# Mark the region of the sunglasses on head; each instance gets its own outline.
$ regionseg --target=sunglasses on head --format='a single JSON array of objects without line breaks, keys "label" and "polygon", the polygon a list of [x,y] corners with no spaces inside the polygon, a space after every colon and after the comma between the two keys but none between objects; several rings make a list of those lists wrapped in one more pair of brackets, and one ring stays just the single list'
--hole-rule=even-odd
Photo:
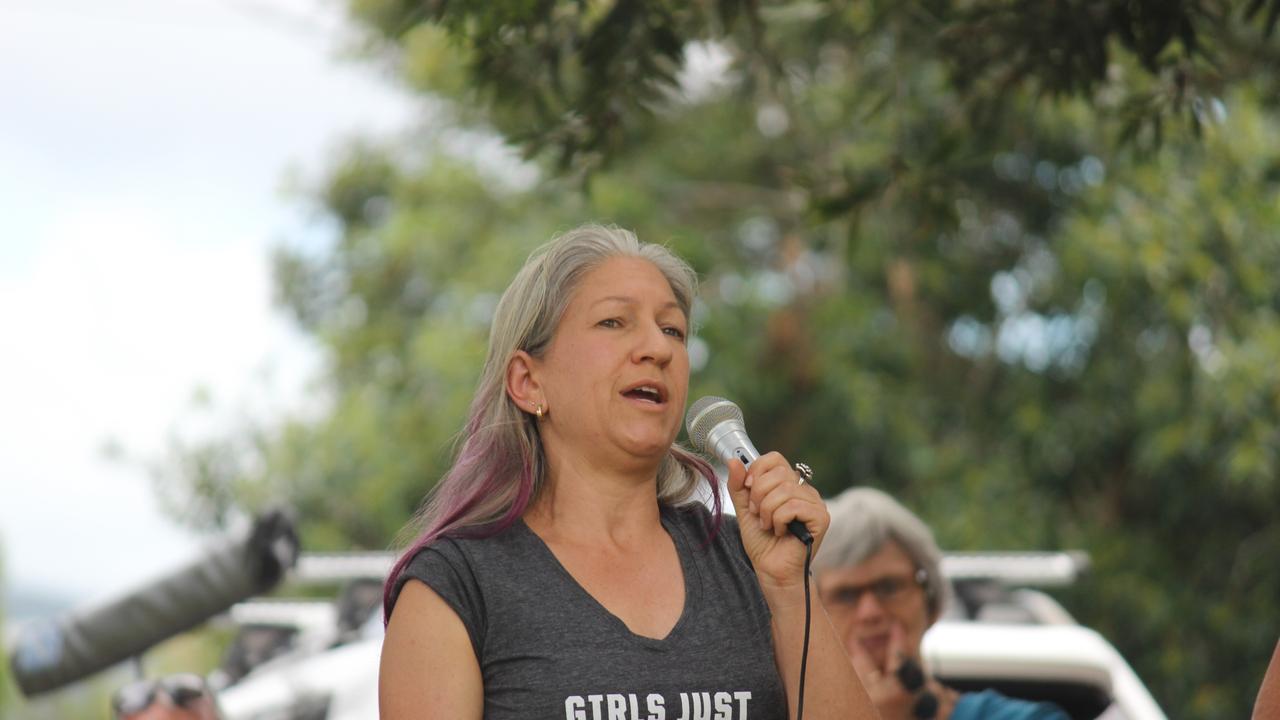
[{"label": "sunglasses on head", "polygon": [[154,680],[142,680],[129,683],[115,692],[112,699],[112,708],[117,718],[141,712],[151,706],[162,692],[177,707],[187,709],[208,693],[207,685],[201,676],[190,673],[181,673]]}]

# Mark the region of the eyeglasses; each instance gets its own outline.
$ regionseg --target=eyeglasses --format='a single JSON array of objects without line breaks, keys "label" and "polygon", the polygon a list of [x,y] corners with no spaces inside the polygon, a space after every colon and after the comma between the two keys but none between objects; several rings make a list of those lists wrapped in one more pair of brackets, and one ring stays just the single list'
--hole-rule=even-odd
[{"label": "eyeglasses", "polygon": [[923,569],[917,569],[913,575],[890,575],[861,585],[843,585],[823,594],[822,600],[827,606],[851,609],[857,607],[865,593],[870,592],[882,606],[891,606],[905,601],[909,596],[909,591],[916,587],[925,587],[929,574]]},{"label": "eyeglasses", "polygon": [[203,678],[191,673],[181,673],[154,680],[142,680],[130,683],[117,690],[113,695],[111,705],[117,719],[143,711],[153,704],[161,692],[177,707],[189,709],[200,699],[208,695],[208,689]]}]

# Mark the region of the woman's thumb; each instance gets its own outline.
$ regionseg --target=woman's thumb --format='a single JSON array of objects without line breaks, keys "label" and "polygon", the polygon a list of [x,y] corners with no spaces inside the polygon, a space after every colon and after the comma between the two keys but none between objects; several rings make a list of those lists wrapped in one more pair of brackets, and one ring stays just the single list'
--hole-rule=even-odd
[{"label": "woman's thumb", "polygon": [[750,491],[746,486],[747,471],[744,465],[737,458],[729,459],[727,466],[728,472],[728,490],[736,513],[740,518],[747,516]]}]

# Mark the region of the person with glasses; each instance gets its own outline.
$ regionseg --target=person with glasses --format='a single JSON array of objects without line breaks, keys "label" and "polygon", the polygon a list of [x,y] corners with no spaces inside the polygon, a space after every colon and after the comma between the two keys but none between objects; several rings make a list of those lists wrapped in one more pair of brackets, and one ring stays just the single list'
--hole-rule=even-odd
[{"label": "person with glasses", "polygon": [[1067,720],[1068,716],[1055,705],[1012,699],[990,690],[962,695],[923,673],[920,648],[925,631],[939,618],[948,598],[948,586],[941,574],[941,553],[927,525],[886,493],[870,488],[853,488],[828,501],[831,524],[821,551],[814,557],[813,568],[819,596],[861,680],[883,720],[914,718],[946,720]]},{"label": "person with glasses", "polygon": [[139,680],[123,686],[114,693],[111,704],[114,720],[218,720],[220,716],[214,698],[203,678],[193,673],[180,673],[157,679]]}]

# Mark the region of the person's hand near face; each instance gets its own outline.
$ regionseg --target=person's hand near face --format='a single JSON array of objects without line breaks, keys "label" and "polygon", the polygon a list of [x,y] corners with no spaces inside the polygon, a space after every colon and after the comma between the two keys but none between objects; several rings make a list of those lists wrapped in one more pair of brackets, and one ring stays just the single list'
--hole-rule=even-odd
[{"label": "person's hand near face", "polygon": [[1005,696],[993,688],[966,694],[949,689],[925,673],[922,651],[923,635],[943,612],[948,594],[941,567],[942,554],[926,524],[887,494],[866,486],[848,489],[830,501],[831,526],[824,554],[815,558],[813,566],[822,603],[866,692],[883,720],[947,719],[951,716],[1067,720],[1069,716],[1052,704]]},{"label": "person's hand near face", "polygon": [[903,665],[914,663],[918,674],[920,666],[919,660],[908,653],[905,644],[906,633],[899,624],[895,623],[891,625],[886,665],[880,666],[860,643],[854,641],[848,647],[854,668],[883,720],[898,720],[918,717],[916,710],[917,705],[927,702],[924,698],[925,693],[929,693],[937,704],[935,719],[944,720],[950,716],[958,697],[956,692],[942,685],[935,678],[919,675],[924,684],[913,690],[903,683]]},{"label": "person's hand near face", "polygon": [[[823,602],[868,693],[884,720],[916,718],[915,708],[927,691],[937,703],[935,718],[944,719],[949,716],[958,694],[922,674],[920,651],[923,634],[932,621],[919,570],[900,546],[891,541],[858,565],[825,571],[819,578],[819,589]],[[907,687],[903,682],[902,667],[911,663],[917,670],[914,674],[920,678],[915,687]]]},{"label": "person's hand near face", "polygon": [[824,605],[852,657],[856,644],[868,655],[876,667],[885,673],[889,664],[892,627],[897,624],[904,635],[898,646],[917,660],[924,633],[936,618],[931,617],[919,570],[908,555],[897,543],[890,541],[862,562],[854,566],[828,570],[819,574],[818,585]]}]

